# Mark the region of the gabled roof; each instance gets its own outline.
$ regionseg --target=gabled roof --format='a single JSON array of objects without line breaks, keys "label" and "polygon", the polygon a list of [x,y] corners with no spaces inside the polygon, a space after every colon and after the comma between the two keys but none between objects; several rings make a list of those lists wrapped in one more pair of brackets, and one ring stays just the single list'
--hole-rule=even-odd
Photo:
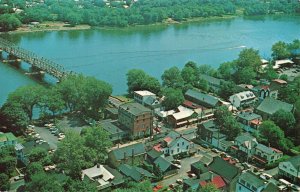
[{"label": "gabled roof", "polygon": [[255,99],[256,97],[253,92],[249,91],[245,91],[243,92],[237,93],[229,97],[235,99],[239,99],[241,101],[252,99]]},{"label": "gabled roof", "polygon": [[107,119],[100,122],[101,127],[105,130],[110,134],[121,134],[125,132],[117,126],[115,125],[117,124],[115,124],[117,120],[112,121],[111,119]]},{"label": "gabled roof", "polygon": [[157,158],[154,162],[155,165],[159,167],[162,172],[165,172],[171,165],[172,167],[172,163],[167,160],[164,158],[160,156],[160,157]]},{"label": "gabled roof", "polygon": [[287,160],[289,162],[298,170],[300,167],[300,155],[293,157]]},{"label": "gabled roof", "polygon": [[215,121],[214,120],[211,120],[207,121],[201,124],[205,129],[215,129],[216,127]]},{"label": "gabled roof", "polygon": [[239,178],[240,179],[246,182],[247,183],[251,184],[251,186],[254,186],[256,188],[260,188],[260,187],[265,185],[264,182],[265,181],[261,179],[261,178],[249,171],[245,171],[247,172],[242,173]]},{"label": "gabled roof", "polygon": [[205,74],[201,74],[200,77],[202,79],[206,80],[206,81],[215,85],[220,85],[222,81],[223,82],[226,82],[224,80],[213,77]]},{"label": "gabled roof", "polygon": [[240,113],[236,116],[242,119],[246,119],[244,120],[250,121],[252,120],[261,118],[261,115],[255,114],[257,113],[249,112],[242,112]]},{"label": "gabled roof", "polygon": [[102,180],[107,181],[114,179],[114,177],[109,171],[105,169],[103,165],[94,165],[96,166],[83,170],[82,171],[82,179],[85,175],[88,176],[91,180],[95,180],[95,181],[101,178]]},{"label": "gabled roof", "polygon": [[[200,176],[200,180],[203,180],[201,181],[200,181],[200,185],[203,187],[209,183],[211,183],[215,185],[217,189],[218,189],[222,188],[226,186],[226,184],[222,177],[218,175],[213,174],[214,175],[208,176],[211,178],[207,178],[203,179],[204,175],[202,175]],[[211,174],[213,173],[209,173]]]},{"label": "gabled roof", "polygon": [[274,148],[268,147],[262,144],[258,144],[256,147],[256,149],[257,149],[267,154],[282,153],[282,152],[276,149],[277,150],[272,149]]},{"label": "gabled roof", "polygon": [[208,168],[204,165],[205,164],[200,161],[198,161],[196,162],[192,164],[191,163],[191,167],[193,167],[200,171],[200,173],[205,173],[209,171]]},{"label": "gabled roof", "polygon": [[147,90],[144,90],[140,91],[134,91],[134,93],[135,93],[142,96],[155,96],[155,94]]},{"label": "gabled roof", "polygon": [[209,169],[215,173],[219,175],[225,179],[228,181],[226,182],[230,182],[239,174],[239,170],[236,166],[232,165],[226,161],[225,161],[220,157],[215,157],[212,162],[209,166]]},{"label": "gabled roof", "polygon": [[182,136],[182,135],[175,131],[172,131],[168,133],[168,134],[164,139],[164,140],[167,144],[169,147],[170,147],[177,143],[178,139],[182,138],[183,139],[189,142],[189,140]]},{"label": "gabled roof", "polygon": [[138,103],[134,102],[130,103],[126,103],[119,106],[119,108],[120,108],[127,111],[132,114],[132,115],[137,116],[142,114],[151,112],[151,110]]},{"label": "gabled roof", "polygon": [[161,156],[163,153],[158,151],[154,149],[153,149],[149,151],[148,150],[147,155],[153,159],[155,159]]},{"label": "gabled roof", "polygon": [[118,169],[119,169],[121,173],[122,173],[128,177],[130,177],[135,181],[140,181],[144,178],[143,177],[153,178],[154,177],[153,174],[152,174],[146,170],[143,169],[135,166],[131,166],[127,164],[123,164],[121,165],[120,165]]},{"label": "gabled roof", "polygon": [[171,115],[175,118],[174,119],[178,120],[187,118],[193,115],[194,113],[194,111],[188,108],[181,106],[178,107],[179,112],[177,112]]},{"label": "gabled roof", "polygon": [[258,143],[255,137],[254,137],[249,134],[242,134],[235,138],[235,142],[236,142],[242,145],[242,146],[247,148],[250,149],[254,148]]},{"label": "gabled roof", "polygon": [[205,103],[212,107],[216,106],[219,101],[219,99],[211,95],[204,93],[201,92],[193,89],[189,89],[185,94],[185,95],[195,99],[199,101],[200,102]]},{"label": "gabled roof", "polygon": [[111,151],[109,152],[111,153],[115,156],[116,160],[119,160],[124,159],[125,154],[126,156],[127,157],[140,155],[146,153],[145,148],[143,143],[135,143],[137,144],[128,145],[128,146],[116,149],[114,149]]},{"label": "gabled roof", "polygon": [[274,99],[270,97],[266,97],[256,109],[263,112],[271,115],[275,113],[276,112],[281,109],[287,112],[291,112],[293,108],[293,105],[279,100]]}]

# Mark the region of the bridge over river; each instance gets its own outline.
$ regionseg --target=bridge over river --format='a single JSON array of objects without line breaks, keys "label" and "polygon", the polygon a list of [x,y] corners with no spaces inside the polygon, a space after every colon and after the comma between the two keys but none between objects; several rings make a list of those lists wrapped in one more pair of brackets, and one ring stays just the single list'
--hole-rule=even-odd
[{"label": "bridge over river", "polygon": [[46,73],[60,80],[71,73],[71,72],[65,70],[64,67],[52,61],[42,57],[37,56],[36,54],[30,51],[24,49],[5,39],[1,38],[0,39],[0,57],[2,57],[2,52],[4,51],[9,54],[8,55],[8,59],[6,60],[1,60],[4,62],[13,63],[17,64],[23,61],[31,65],[32,73],[28,74],[37,75],[35,74],[43,75]]}]

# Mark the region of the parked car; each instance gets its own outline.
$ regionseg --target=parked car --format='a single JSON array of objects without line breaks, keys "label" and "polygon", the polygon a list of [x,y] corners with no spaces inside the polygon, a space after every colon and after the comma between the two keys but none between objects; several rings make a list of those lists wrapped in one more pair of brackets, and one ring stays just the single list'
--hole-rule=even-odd
[{"label": "parked car", "polygon": [[201,147],[208,149],[209,147],[209,145],[204,143],[203,143],[199,145],[203,146]]},{"label": "parked car", "polygon": [[221,152],[217,149],[213,148],[212,150],[211,148],[211,151],[216,153],[220,153]]},{"label": "parked car", "polygon": [[196,174],[190,172],[189,174],[188,172],[188,176],[191,178],[192,178],[196,177]]},{"label": "parked car", "polygon": [[177,178],[176,183],[181,184],[183,184],[183,180],[182,179],[178,179]]},{"label": "parked car", "polygon": [[55,129],[50,132],[53,134],[54,134],[58,132],[58,129]]}]

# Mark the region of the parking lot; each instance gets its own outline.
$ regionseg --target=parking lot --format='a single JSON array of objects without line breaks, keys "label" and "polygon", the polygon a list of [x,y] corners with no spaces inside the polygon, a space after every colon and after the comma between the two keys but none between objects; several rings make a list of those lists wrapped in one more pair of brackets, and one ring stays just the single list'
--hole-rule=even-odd
[{"label": "parking lot", "polygon": [[39,134],[41,138],[42,139],[49,143],[51,149],[57,149],[58,139],[58,137],[57,137],[52,134],[51,133],[49,129],[45,127],[34,127],[35,132]]},{"label": "parking lot", "polygon": [[291,68],[284,68],[280,70],[282,71],[279,71],[279,75],[283,75],[284,74],[288,76],[288,80],[291,81],[292,81],[296,78],[294,77],[299,77],[300,75],[300,67],[293,67]]}]

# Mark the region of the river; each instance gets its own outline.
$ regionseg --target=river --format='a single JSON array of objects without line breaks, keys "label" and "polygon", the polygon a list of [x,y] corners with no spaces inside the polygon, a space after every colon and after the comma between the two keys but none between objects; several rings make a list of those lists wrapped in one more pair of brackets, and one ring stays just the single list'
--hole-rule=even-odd
[{"label": "river", "polygon": [[[160,79],[164,70],[174,66],[183,67],[186,62],[191,60],[201,64],[208,64],[216,68],[223,62],[235,59],[243,48],[254,48],[259,50],[262,57],[269,58],[271,53],[271,45],[280,40],[288,42],[300,37],[300,16],[272,16],[274,17],[254,18],[235,18],[231,19],[168,25],[145,26],[131,27],[123,29],[95,29],[79,31],[60,31],[28,33],[5,35],[5,37],[22,47],[34,52],[39,55],[52,60],[62,65],[68,70],[70,70],[87,75],[94,76],[99,79],[104,80],[113,85],[113,94],[121,94],[125,93],[127,88],[126,81],[126,74],[128,70],[136,68],[145,70],[147,73]],[[19,72],[5,64],[0,64],[0,106],[4,102],[10,92],[23,85],[33,84],[37,83]]]}]

